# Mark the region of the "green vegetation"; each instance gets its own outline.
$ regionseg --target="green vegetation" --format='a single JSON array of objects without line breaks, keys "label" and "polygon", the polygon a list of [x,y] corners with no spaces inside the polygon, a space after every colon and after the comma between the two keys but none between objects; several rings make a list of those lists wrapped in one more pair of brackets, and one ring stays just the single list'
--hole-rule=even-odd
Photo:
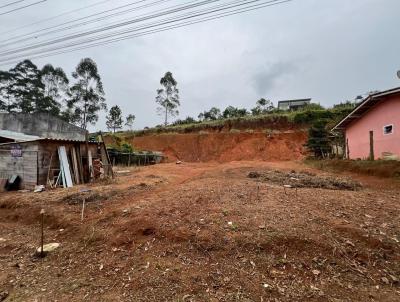
[{"label": "green vegetation", "polygon": [[156,102],[159,106],[158,110],[160,115],[163,115],[165,119],[164,124],[166,127],[168,123],[168,116],[175,116],[179,114],[179,111],[176,109],[180,106],[179,95],[179,91],[177,87],[177,82],[174,78],[171,72],[167,71],[162,79],[161,77],[160,83],[162,88],[158,89],[157,92]]},{"label": "green vegetation", "polygon": [[388,160],[377,160],[373,161],[365,160],[343,160],[334,159],[330,160],[306,160],[305,163],[315,168],[326,171],[332,172],[349,172],[367,175],[383,177],[390,178],[395,178],[400,179],[400,161]]},{"label": "green vegetation", "polygon": [[41,70],[29,60],[25,60],[19,63],[13,68],[6,71],[0,71],[0,109],[9,112],[36,113],[43,112],[62,118],[67,121],[78,125],[86,130],[88,124],[95,124],[98,119],[98,111],[106,109],[103,86],[96,63],[91,58],[86,58],[80,61],[72,75],[75,80],[71,87],[68,77],[61,67],[54,67],[50,64],[46,64]]},{"label": "green vegetation", "polygon": [[[148,134],[177,133],[185,133],[198,132],[203,130],[218,131],[225,129],[229,130],[233,128],[241,130],[254,129],[264,129],[273,128],[279,130],[293,127],[300,128],[308,128],[313,122],[322,118],[327,120],[326,128],[329,129],[338,121],[348,114],[353,108],[342,108],[320,109],[317,110],[306,108],[302,110],[288,112],[284,111],[274,110],[264,114],[256,115],[248,115],[230,118],[220,118],[213,120],[209,120],[197,121],[190,117],[183,120],[178,120],[173,124],[165,127],[160,125],[153,128],[146,128],[142,130],[134,131],[130,135],[140,136]],[[122,132],[121,135],[126,136]]]},{"label": "green vegetation", "polygon": [[117,129],[121,129],[122,127],[123,122],[122,117],[122,112],[119,106],[118,105],[112,106],[109,111],[109,113],[106,117],[106,125],[109,130],[113,130],[114,134],[116,130]]}]

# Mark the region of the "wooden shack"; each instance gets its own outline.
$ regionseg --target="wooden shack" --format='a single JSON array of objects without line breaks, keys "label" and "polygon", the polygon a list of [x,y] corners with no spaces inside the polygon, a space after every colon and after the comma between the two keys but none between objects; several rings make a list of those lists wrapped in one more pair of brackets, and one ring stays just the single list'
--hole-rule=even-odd
[{"label": "wooden shack", "polygon": [[[0,178],[3,182],[17,176],[21,181],[19,188],[24,189],[33,189],[36,185],[53,186],[61,185],[65,187],[66,181],[61,181],[60,177],[65,175],[67,171],[71,184],[79,184],[89,182],[93,177],[101,175],[112,175],[112,169],[104,143],[87,141],[87,134],[85,130],[48,115],[34,115],[12,114],[8,115],[0,114]],[[93,165],[93,163],[101,163],[101,167]],[[61,157],[65,161],[63,165],[60,161]],[[102,169],[103,174],[94,169]],[[17,121],[13,125],[12,121]]]}]

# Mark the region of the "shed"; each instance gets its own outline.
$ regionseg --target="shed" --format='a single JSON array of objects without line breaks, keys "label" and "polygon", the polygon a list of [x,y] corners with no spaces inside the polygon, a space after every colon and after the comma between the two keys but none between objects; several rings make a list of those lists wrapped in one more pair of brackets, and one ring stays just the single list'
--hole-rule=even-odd
[{"label": "shed", "polygon": [[345,136],[346,148],[345,154],[348,159],[400,159],[400,87],[388,90],[371,94],[367,97],[349,114],[338,123],[332,130],[335,131],[343,131]]},{"label": "shed", "polygon": [[0,179],[9,179],[13,176],[19,176],[21,183],[19,187],[23,189],[30,189],[37,185],[51,185],[56,183],[56,179],[60,176],[61,167],[59,158],[60,148],[65,149],[68,163],[68,171],[71,175],[74,184],[88,182],[94,174],[93,161],[102,161],[106,167],[105,171],[107,175],[112,171],[107,155],[105,146],[103,142],[86,142],[86,131],[47,114],[30,115],[22,114],[0,114]]}]

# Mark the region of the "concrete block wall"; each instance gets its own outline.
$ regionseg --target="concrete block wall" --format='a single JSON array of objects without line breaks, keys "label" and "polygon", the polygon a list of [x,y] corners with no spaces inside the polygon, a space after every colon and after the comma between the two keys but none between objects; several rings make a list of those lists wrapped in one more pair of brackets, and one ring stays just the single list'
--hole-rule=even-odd
[{"label": "concrete block wall", "polygon": [[75,140],[85,140],[85,130],[64,121],[47,113],[23,114],[25,113],[0,113],[0,129],[18,132],[30,135],[39,136],[45,138]]}]

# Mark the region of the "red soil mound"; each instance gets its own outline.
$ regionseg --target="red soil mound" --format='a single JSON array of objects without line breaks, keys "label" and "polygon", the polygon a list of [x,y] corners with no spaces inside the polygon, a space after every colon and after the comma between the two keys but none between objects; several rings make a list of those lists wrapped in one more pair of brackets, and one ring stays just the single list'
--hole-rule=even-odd
[{"label": "red soil mound", "polygon": [[167,134],[140,136],[130,140],[135,149],[145,150],[160,151],[167,155],[169,161],[177,159],[190,162],[202,161],[200,162],[213,161],[226,162],[238,160],[292,160],[301,159],[305,154],[305,150],[304,146],[307,136],[306,132],[302,131],[289,131],[276,133],[254,132],[229,132],[209,133]]}]

